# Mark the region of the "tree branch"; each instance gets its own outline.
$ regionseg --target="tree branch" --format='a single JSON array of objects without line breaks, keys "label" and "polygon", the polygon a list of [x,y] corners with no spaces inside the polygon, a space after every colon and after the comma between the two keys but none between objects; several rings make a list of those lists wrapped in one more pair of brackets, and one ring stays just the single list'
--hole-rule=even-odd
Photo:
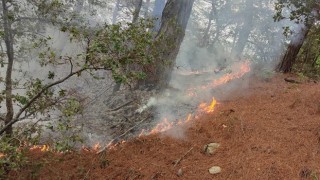
[{"label": "tree branch", "polygon": [[[96,68],[83,68],[79,70],[74,72],[70,72],[70,74],[64,78],[52,83],[47,85],[43,87],[41,91],[36,94],[26,105],[22,107],[12,120],[3,127],[0,131],[0,135],[2,135],[8,127],[12,126],[12,125],[21,120],[20,118],[21,114],[29,108],[36,100],[42,96],[42,94],[50,88],[54,86],[62,83],[70,78],[75,75],[80,73],[84,71],[94,69],[95,71],[98,68]],[[103,69],[105,68],[99,68],[98,69]]]}]

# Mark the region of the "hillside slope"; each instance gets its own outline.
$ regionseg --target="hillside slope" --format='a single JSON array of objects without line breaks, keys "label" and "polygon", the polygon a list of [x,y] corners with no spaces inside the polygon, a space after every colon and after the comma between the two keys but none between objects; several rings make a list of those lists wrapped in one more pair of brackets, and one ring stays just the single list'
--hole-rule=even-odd
[{"label": "hillside slope", "polygon": [[[152,179],[273,179],[305,179],[320,178],[320,83],[308,82],[300,84],[289,83],[284,81],[285,75],[279,75],[269,81],[254,80],[250,81],[250,87],[247,91],[239,93],[228,101],[220,102],[213,114],[207,115],[189,124],[179,127],[179,131],[184,130],[183,138],[172,138],[167,134],[174,134],[177,129],[173,129],[166,133],[134,139],[118,146],[114,149],[98,155],[92,152],[71,153],[63,155],[56,155],[48,153],[31,152],[29,155],[34,165],[27,168],[20,172],[11,172],[11,179],[29,179],[33,178],[40,179]],[[209,143],[217,143],[222,144],[212,156],[203,152],[203,146]],[[213,166],[219,166],[223,169],[220,174],[212,175],[208,170]],[[176,164],[177,160],[181,160]]]}]

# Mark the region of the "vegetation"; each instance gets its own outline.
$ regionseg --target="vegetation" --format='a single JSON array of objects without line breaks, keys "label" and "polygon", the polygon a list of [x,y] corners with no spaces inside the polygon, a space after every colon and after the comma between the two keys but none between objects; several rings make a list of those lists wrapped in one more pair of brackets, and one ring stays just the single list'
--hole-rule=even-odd
[{"label": "vegetation", "polygon": [[[320,7],[317,1],[313,0],[307,1],[308,2],[297,0],[288,0],[284,1],[279,1],[276,5],[276,14],[273,18],[277,21],[287,18],[299,25],[295,30],[290,30],[290,27],[285,27],[285,33],[290,32],[295,33],[287,49],[286,53],[283,58],[278,68],[281,71],[286,72],[290,72],[295,63],[298,58],[298,55],[303,45],[307,40],[309,36],[311,29],[317,29],[318,24],[316,23],[319,18],[318,12]],[[287,9],[292,9],[288,18],[282,13]]]},{"label": "vegetation", "polygon": [[[35,135],[40,135],[40,129],[35,129],[39,121],[50,120],[50,112],[60,112],[61,116],[57,125],[47,125],[47,128],[60,133],[60,139],[53,139],[53,149],[60,151],[70,150],[78,142],[82,140],[75,134],[70,134],[72,127],[72,116],[81,113],[81,99],[77,98],[70,90],[59,85],[74,77],[78,77],[85,73],[92,74],[96,71],[110,71],[115,81],[133,85],[135,80],[141,79],[145,77],[144,67],[153,61],[153,55],[146,53],[152,48],[152,37],[148,29],[152,28],[148,22],[142,20],[135,24],[131,23],[126,24],[100,25],[91,26],[80,19],[80,13],[69,9],[78,7],[76,2],[52,1],[31,1],[27,6],[20,1],[12,1],[2,0],[2,37],[6,45],[2,50],[2,68],[6,68],[6,76],[1,79],[5,88],[1,95],[1,101],[6,104],[5,115],[1,118],[4,123],[0,125],[1,145],[1,152],[4,157],[0,161],[2,175],[12,169],[19,168],[22,154],[18,147],[24,145],[30,146],[34,143]],[[57,31],[64,34],[68,39],[65,43],[75,47],[78,53],[68,54],[62,54],[53,47],[57,37],[51,35],[49,31]],[[46,71],[46,77],[37,73],[29,78],[16,79],[22,75],[30,74],[27,69],[19,68],[19,64],[26,63],[29,53],[38,55],[30,57],[37,59],[31,64],[39,63],[39,67]],[[14,129],[13,125],[27,119],[31,120],[35,118],[40,119],[30,128]],[[12,139],[17,139],[19,143],[12,146]],[[136,68],[134,72],[130,67],[134,65]],[[26,9],[30,9],[26,15]],[[55,69],[55,72],[48,69]]]},{"label": "vegetation", "polygon": [[[294,71],[302,77],[320,78],[320,49],[319,2],[315,0],[291,0],[267,1],[239,0],[235,3],[227,0],[176,0],[160,1],[140,0],[124,1],[120,0],[110,1],[101,0],[97,1],[87,0],[1,0],[0,49],[0,103],[1,107],[0,126],[0,179],[11,171],[22,167],[27,161],[23,155],[25,150],[39,143],[44,131],[54,132],[56,136],[46,138],[56,152],[66,152],[71,150],[82,142],[79,125],[73,123],[75,116],[83,113],[83,97],[75,90],[65,85],[70,81],[88,75],[96,79],[96,72],[107,72],[111,74],[110,81],[117,83],[117,91],[122,83],[132,91],[138,87],[160,89],[168,87],[172,70],[180,68],[176,63],[182,41],[191,42],[185,49],[186,58],[192,70],[205,70],[210,62],[220,70],[235,61],[249,59],[258,67],[262,64],[269,64],[273,69],[262,67],[260,73],[267,79],[271,78],[274,69],[285,73]],[[278,62],[280,56],[281,61],[276,69],[273,63]],[[58,119],[53,121],[52,114],[58,114]],[[153,18],[151,11],[151,5],[154,5]],[[114,11],[106,15],[103,11]],[[32,123],[23,124],[27,121]],[[275,9],[270,8],[274,5]]]}]

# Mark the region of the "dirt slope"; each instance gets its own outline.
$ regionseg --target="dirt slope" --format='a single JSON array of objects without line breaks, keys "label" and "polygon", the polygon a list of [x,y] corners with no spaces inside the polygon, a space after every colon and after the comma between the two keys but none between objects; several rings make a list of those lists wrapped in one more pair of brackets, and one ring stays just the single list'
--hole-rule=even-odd
[{"label": "dirt slope", "polygon": [[[97,155],[93,153],[85,152],[62,155],[55,155],[48,153],[31,152],[30,156],[34,165],[27,168],[20,172],[11,172],[12,179],[131,179],[250,179],[313,179],[320,178],[320,83],[306,82],[302,84],[287,83],[283,79],[288,76],[279,75],[268,82],[263,82],[259,80],[251,80],[250,88],[239,96],[221,103],[213,114],[202,117],[196,121],[185,126],[184,138],[176,139],[164,134],[139,138],[118,146],[116,149]],[[202,150],[204,145],[214,142],[220,143],[221,146],[214,155],[206,155]],[[213,175],[209,174],[208,169],[213,166],[220,166],[222,170],[221,174]],[[179,164],[175,166],[174,161],[182,158]],[[176,175],[180,168],[180,176]],[[177,130],[173,129],[169,134]]]}]

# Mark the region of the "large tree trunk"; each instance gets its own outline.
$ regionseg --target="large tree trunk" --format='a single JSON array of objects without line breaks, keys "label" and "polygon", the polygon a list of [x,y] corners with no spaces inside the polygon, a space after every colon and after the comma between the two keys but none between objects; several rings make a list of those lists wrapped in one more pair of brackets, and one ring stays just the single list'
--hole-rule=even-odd
[{"label": "large tree trunk", "polygon": [[155,3],[155,4],[152,15],[155,20],[154,25],[154,31],[157,32],[158,32],[161,26],[161,17],[166,4],[166,0],[156,0]]},{"label": "large tree trunk", "polygon": [[[159,43],[158,49],[160,53],[160,57],[155,63],[155,73],[156,79],[152,81],[152,85],[153,84],[159,87],[163,88],[167,86],[170,80],[171,73],[174,67],[176,58],[178,54],[180,47],[185,35],[185,31],[190,17],[194,1],[195,0],[168,0],[164,9],[162,16],[162,20],[161,27],[156,38]],[[148,77],[149,79],[154,77]]]},{"label": "large tree trunk", "polygon": [[293,66],[296,60],[298,54],[305,40],[310,29],[310,27],[309,26],[305,26],[301,28],[300,32],[299,32],[295,35],[291,41],[283,58],[281,62],[278,67],[278,71],[285,73],[291,72]]},{"label": "large tree trunk", "polygon": [[[6,48],[7,52],[6,52],[8,60],[8,64],[7,66],[5,83],[6,89],[5,87],[6,103],[6,111],[7,109],[5,120],[5,125],[9,124],[12,121],[14,113],[13,107],[12,86],[12,74],[14,58],[14,57],[13,34],[11,26],[12,23],[9,18],[9,14],[7,5],[6,0],[2,0],[3,16],[3,20],[4,36]],[[10,125],[6,130],[6,135],[11,136],[13,131],[12,130],[12,125]]]}]

